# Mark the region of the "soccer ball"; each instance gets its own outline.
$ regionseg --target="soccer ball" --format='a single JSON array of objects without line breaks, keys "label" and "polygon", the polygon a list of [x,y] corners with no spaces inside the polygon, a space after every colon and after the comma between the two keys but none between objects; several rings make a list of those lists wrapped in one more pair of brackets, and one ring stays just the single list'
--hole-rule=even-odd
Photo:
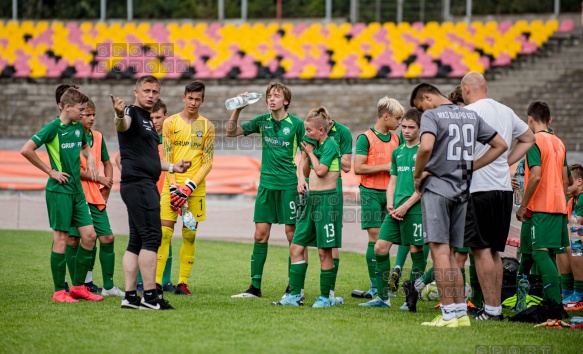
[{"label": "soccer ball", "polygon": [[437,286],[435,282],[433,282],[427,285],[421,290],[420,295],[421,300],[426,301],[435,301],[439,299],[439,292]]}]

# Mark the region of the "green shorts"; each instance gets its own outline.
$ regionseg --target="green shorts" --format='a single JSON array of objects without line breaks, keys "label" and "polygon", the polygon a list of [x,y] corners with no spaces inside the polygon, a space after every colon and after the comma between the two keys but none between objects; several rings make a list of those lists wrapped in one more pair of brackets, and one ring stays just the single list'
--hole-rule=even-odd
[{"label": "green shorts", "polygon": [[471,248],[469,247],[454,247],[454,252],[461,253],[467,253],[471,252]]},{"label": "green shorts", "polygon": [[296,228],[292,243],[302,246],[308,247],[327,248],[341,248],[342,234],[342,204],[335,189],[326,191],[310,191],[306,202],[304,216],[297,221]]},{"label": "green shorts", "polygon": [[361,186],[360,191],[361,217],[361,229],[376,228],[380,228],[387,214],[387,205],[386,192],[378,191],[372,191],[364,189]]},{"label": "green shorts", "polygon": [[259,186],[255,202],[254,217],[253,221],[256,223],[283,224],[296,224],[296,209],[298,201],[298,194],[297,189],[283,190],[277,190],[267,189]]},{"label": "green shorts", "polygon": [[406,214],[403,221],[398,221],[387,214],[384,220],[379,233],[379,239],[381,239],[396,244],[408,246],[412,245],[417,246],[424,246],[422,223],[422,215],[418,214]]},{"label": "green shorts", "polygon": [[537,213],[532,213],[531,221],[532,220],[531,234],[532,248],[534,250],[542,248],[555,249],[569,246],[569,239],[567,225],[567,215],[561,214]]},{"label": "green shorts", "polygon": [[[91,215],[91,217],[96,234],[96,236],[107,236],[113,234],[110,225],[106,209],[100,210],[97,205],[92,204],[88,204]],[[80,237],[79,233],[77,228],[72,227],[69,232],[69,236]]]},{"label": "green shorts", "polygon": [[70,194],[49,191],[47,190],[45,194],[50,225],[52,230],[69,232],[72,227],[80,227],[93,224],[84,193]]},{"label": "green shorts", "polygon": [[520,235],[520,241],[519,252],[522,254],[532,254],[532,248],[531,231],[532,223],[531,218],[525,218],[525,221],[522,223]]}]

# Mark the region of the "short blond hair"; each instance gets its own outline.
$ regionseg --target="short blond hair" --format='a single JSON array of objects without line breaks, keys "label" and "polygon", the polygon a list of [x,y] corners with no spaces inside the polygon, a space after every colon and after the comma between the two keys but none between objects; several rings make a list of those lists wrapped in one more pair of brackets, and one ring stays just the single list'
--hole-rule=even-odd
[{"label": "short blond hair", "polygon": [[405,112],[404,108],[396,99],[385,96],[378,101],[377,109],[379,119],[384,113],[388,113],[391,116],[401,115]]},{"label": "short blond hair", "polygon": [[317,108],[311,109],[305,119],[305,122],[310,122],[314,123],[317,128],[325,128],[326,132],[328,132],[330,127],[329,122],[330,119],[328,111],[325,107],[322,106]]}]

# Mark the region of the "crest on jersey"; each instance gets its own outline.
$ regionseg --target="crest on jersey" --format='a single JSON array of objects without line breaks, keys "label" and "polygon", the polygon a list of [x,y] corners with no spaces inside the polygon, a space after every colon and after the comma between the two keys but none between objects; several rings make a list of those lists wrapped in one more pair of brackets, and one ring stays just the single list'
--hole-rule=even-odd
[{"label": "crest on jersey", "polygon": [[290,129],[287,127],[286,126],[283,130],[284,135],[288,135],[290,133]]},{"label": "crest on jersey", "polygon": [[196,136],[199,138],[201,138],[203,136],[203,132],[199,130],[199,131],[196,132]]},{"label": "crest on jersey", "polygon": [[75,130],[75,133],[76,137],[80,137],[80,133],[81,134],[79,130]]}]

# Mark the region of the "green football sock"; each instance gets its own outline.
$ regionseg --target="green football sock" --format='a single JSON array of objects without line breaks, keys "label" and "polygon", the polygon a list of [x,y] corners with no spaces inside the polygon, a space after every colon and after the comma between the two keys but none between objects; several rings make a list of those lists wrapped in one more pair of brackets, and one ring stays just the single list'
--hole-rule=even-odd
[{"label": "green football sock", "polygon": [[75,276],[73,279],[73,286],[79,286],[84,284],[87,273],[89,270],[92,260],[92,256],[93,250],[87,250],[80,246],[77,253],[75,265]]},{"label": "green football sock", "polygon": [[334,258],[333,260],[334,264],[334,269],[333,267],[334,275],[333,280],[331,286],[331,290],[335,290],[335,286],[338,272],[339,262],[340,261],[338,258]]},{"label": "green football sock", "polygon": [[290,276],[289,280],[290,288],[290,295],[296,295],[301,294],[301,291],[304,287],[305,280],[308,264],[302,261],[302,263],[296,264],[290,264]]},{"label": "green football sock", "polygon": [[264,265],[267,257],[268,245],[267,243],[261,243],[255,242],[251,259],[251,284],[258,289],[261,288],[262,272],[263,274]]},{"label": "green football sock", "polygon": [[372,287],[376,287],[376,279],[375,275],[376,261],[375,257],[374,248],[376,242],[368,242],[368,245],[366,253],[366,259],[369,277],[371,284]]},{"label": "green football sock", "polygon": [[332,269],[327,270],[321,269],[320,278],[320,288],[321,294],[319,295],[328,299],[329,295],[334,278],[334,270]]},{"label": "green football sock", "polygon": [[422,276],[424,272],[426,265],[426,264],[423,251],[419,251],[421,252],[413,252],[411,253],[412,263],[412,268],[410,276],[410,280],[415,280]]},{"label": "green football sock", "polygon": [[172,266],[172,245],[170,245],[169,251],[169,255],[167,259],[162,279],[162,285],[166,284],[171,282]]},{"label": "green football sock", "polygon": [[94,266],[97,254],[97,245],[96,243],[92,251],[92,258],[90,266],[89,271],[92,271],[94,268]]},{"label": "green football sock", "polygon": [[518,281],[522,278],[523,274],[527,275],[527,278],[530,274],[531,270],[533,266],[533,259],[531,254],[522,254],[521,256],[519,268],[517,272],[517,278],[516,285],[518,288]]},{"label": "green football sock", "polygon": [[579,293],[583,293],[583,280],[574,280],[574,291]]},{"label": "green football sock", "polygon": [[532,254],[534,261],[537,265],[542,276],[544,294],[543,294],[545,298],[554,299],[557,303],[561,304],[560,282],[558,272],[556,267],[551,258],[549,252],[541,250],[534,250]]},{"label": "green football sock", "polygon": [[143,281],[142,276],[140,271],[138,269],[137,283],[143,283]]},{"label": "green football sock", "polygon": [[291,268],[291,255],[289,255],[288,258],[288,279],[291,275],[291,272],[290,274]]},{"label": "green football sock", "polygon": [[469,300],[478,308],[482,308],[483,299],[483,295],[477,274],[474,257],[470,253],[469,257],[470,261],[469,272],[469,278],[470,284],[472,288],[472,294]]},{"label": "green football sock", "polygon": [[390,254],[383,255],[375,254],[376,260],[377,260],[376,265],[375,273],[376,277],[377,289],[377,293],[380,298],[385,301],[388,299],[388,281],[391,270],[390,258]]},{"label": "green football sock", "polygon": [[400,267],[402,269],[406,261],[407,256],[409,252],[409,246],[399,245],[398,248],[396,256],[395,265],[396,266]]},{"label": "green football sock", "polygon": [[66,272],[66,258],[65,254],[56,253],[52,250],[50,260],[51,270],[54,284],[55,292],[65,289],[64,285]]},{"label": "green football sock", "polygon": [[103,282],[103,288],[108,290],[114,287],[113,277],[114,273],[115,261],[114,242],[107,244],[100,244],[99,253],[99,258],[102,270]]},{"label": "green football sock", "polygon": [[434,275],[434,268],[432,267],[426,272],[422,275],[421,279],[424,284],[429,284],[435,280]]},{"label": "green football sock", "polygon": [[66,264],[69,271],[69,276],[70,274],[71,282],[74,278],[75,272],[75,262],[78,249],[79,246],[72,246],[67,244],[66,247],[65,252]]},{"label": "green football sock", "polygon": [[575,281],[572,273],[568,273],[570,274],[562,274],[560,275],[561,281],[561,288],[564,290],[568,290],[573,291],[574,289],[574,281]]}]

